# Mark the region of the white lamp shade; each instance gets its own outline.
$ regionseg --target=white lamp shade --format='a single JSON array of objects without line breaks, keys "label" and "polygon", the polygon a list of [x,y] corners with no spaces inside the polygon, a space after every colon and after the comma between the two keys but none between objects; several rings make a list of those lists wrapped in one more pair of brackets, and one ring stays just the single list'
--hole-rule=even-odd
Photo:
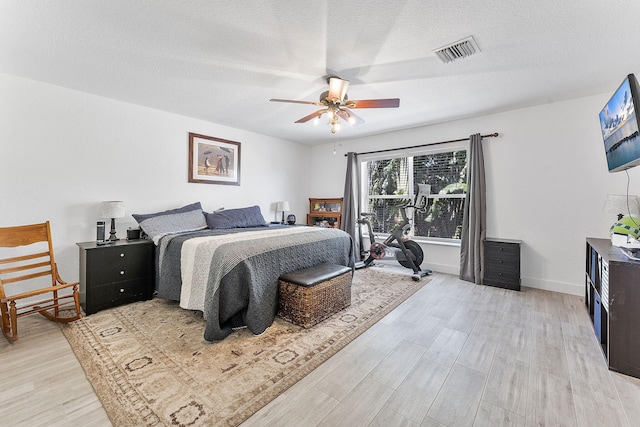
[{"label": "white lamp shade", "polygon": [[290,210],[289,203],[288,201],[279,201],[281,202],[277,202],[277,204],[276,211],[281,212],[279,211],[285,212],[283,211],[288,211]]},{"label": "white lamp shade", "polygon": [[629,215],[638,215],[640,212],[640,204],[638,200],[638,196],[632,195],[627,196],[625,195],[608,195],[605,201],[603,209],[604,211],[616,214]]},{"label": "white lamp shade", "polygon": [[106,201],[101,203],[100,218],[121,218],[125,216],[125,205],[123,201]]}]

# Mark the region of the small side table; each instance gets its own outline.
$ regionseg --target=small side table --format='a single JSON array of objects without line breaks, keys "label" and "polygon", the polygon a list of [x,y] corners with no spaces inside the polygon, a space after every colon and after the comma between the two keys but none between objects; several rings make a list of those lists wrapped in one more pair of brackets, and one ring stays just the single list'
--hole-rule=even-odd
[{"label": "small side table", "polygon": [[522,242],[520,240],[502,239],[486,238],[484,242],[484,250],[483,283],[487,285],[514,290],[520,291],[521,278],[520,275],[520,255]]},{"label": "small side table", "polygon": [[87,316],[101,310],[132,302],[151,299],[154,288],[154,243],[145,239],[128,241],[123,239],[111,244],[98,246],[95,242],[85,242],[77,243],[80,249],[80,290],[81,304]]}]

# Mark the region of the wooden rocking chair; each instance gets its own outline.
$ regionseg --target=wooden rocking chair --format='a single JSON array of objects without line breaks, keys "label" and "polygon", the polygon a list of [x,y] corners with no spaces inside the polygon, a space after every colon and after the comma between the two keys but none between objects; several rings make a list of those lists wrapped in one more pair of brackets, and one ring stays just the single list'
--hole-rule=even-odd
[{"label": "wooden rocking chair", "polygon": [[[11,248],[22,247],[18,256],[0,259],[0,307],[2,319],[2,330],[8,340],[12,342],[18,340],[17,318],[31,314],[39,313],[51,321],[68,323],[81,317],[80,301],[78,290],[78,282],[72,283],[66,283],[60,277],[55,263],[49,221],[45,223],[12,227],[0,228],[0,247]],[[43,285],[37,281],[32,280],[44,276],[51,276],[50,286],[34,288],[36,284]],[[72,288],[70,292],[59,292],[68,288]],[[23,248],[35,244],[35,247]],[[26,282],[19,285],[15,282]],[[8,288],[15,292],[9,293]]]}]

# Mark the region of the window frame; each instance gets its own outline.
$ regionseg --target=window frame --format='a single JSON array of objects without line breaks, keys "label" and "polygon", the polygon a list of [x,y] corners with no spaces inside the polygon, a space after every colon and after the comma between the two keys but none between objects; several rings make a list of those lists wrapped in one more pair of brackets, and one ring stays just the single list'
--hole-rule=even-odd
[{"label": "window frame", "polygon": [[[466,150],[468,157],[469,149],[469,141],[463,141],[461,142],[441,144],[437,146],[403,149],[392,152],[384,152],[359,155],[358,160],[360,168],[360,206],[364,208],[369,206],[368,200],[373,198],[382,199],[408,199],[412,201],[415,199],[413,178],[413,161],[407,160],[408,186],[408,195],[388,195],[370,196],[368,193],[368,188],[364,185],[368,185],[367,166],[367,162],[379,160],[390,160],[398,158],[405,158]],[[408,236],[413,240],[418,242],[460,246],[461,239],[420,236],[415,236],[414,213],[412,208],[407,212],[412,225]],[[430,193],[429,198],[431,200],[451,198],[466,198],[466,193],[458,194],[438,194]],[[391,233],[379,232],[375,232],[376,236],[384,238],[388,237]]]}]

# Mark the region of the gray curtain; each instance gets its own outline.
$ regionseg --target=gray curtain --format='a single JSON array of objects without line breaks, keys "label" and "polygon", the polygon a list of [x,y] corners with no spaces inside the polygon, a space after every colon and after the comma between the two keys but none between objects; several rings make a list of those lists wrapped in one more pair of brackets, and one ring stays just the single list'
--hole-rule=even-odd
[{"label": "gray curtain", "polygon": [[360,234],[358,230],[357,222],[360,212],[360,177],[359,164],[357,158],[357,153],[349,152],[347,155],[347,167],[343,201],[343,205],[341,217],[341,228],[352,236],[352,244],[356,262],[361,261],[360,250]]},{"label": "gray curtain", "polygon": [[484,252],[483,243],[486,236],[486,192],[484,162],[481,135],[478,133],[470,136],[470,143],[469,156],[467,160],[467,193],[465,201],[463,223],[461,239],[460,268],[460,279],[482,285],[482,268],[484,261]]}]

